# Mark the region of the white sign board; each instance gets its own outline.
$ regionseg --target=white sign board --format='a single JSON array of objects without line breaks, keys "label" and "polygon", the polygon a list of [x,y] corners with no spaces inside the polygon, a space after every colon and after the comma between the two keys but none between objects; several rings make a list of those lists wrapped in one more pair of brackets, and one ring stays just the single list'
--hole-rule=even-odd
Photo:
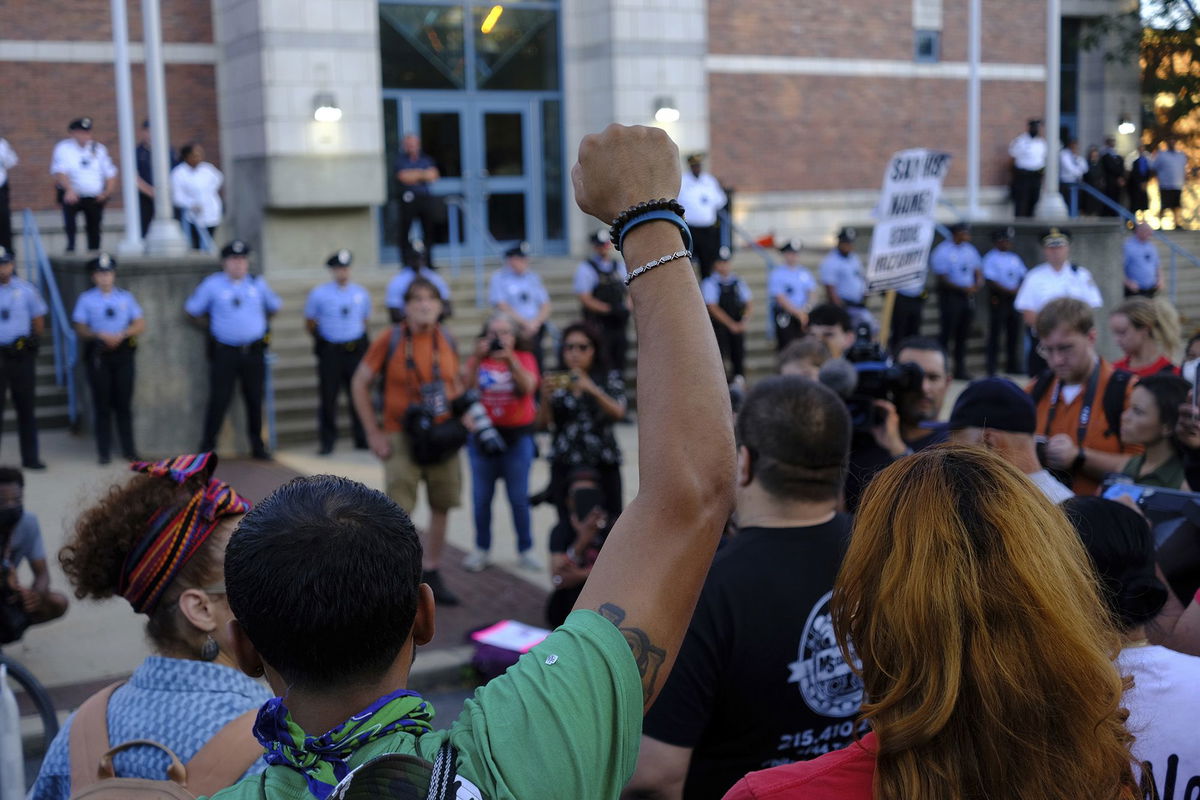
[{"label": "white sign board", "polygon": [[923,149],[911,149],[894,154],[887,166],[866,273],[867,293],[875,293],[909,285],[921,279],[926,268],[934,233],[934,214],[944,178],[950,168],[951,156],[947,153]]}]

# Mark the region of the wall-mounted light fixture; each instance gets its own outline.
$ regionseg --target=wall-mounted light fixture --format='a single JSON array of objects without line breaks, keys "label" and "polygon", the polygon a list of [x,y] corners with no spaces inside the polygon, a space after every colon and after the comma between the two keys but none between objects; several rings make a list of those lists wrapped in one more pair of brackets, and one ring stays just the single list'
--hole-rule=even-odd
[{"label": "wall-mounted light fixture", "polygon": [[343,117],[343,111],[337,103],[335,96],[330,92],[321,92],[314,95],[313,102],[313,119],[319,122],[337,122]]},{"label": "wall-mounted light fixture", "polygon": [[654,114],[655,120],[660,123],[672,123],[677,122],[680,118],[680,111],[676,106],[672,97],[663,96],[655,99],[653,104],[655,109]]},{"label": "wall-mounted light fixture", "polygon": [[1119,119],[1119,123],[1117,127],[1117,132],[1122,135],[1128,135],[1132,134],[1136,131],[1136,127],[1127,114],[1122,113]]},{"label": "wall-mounted light fixture", "polygon": [[481,33],[485,35],[490,34],[499,20],[504,10],[503,5],[494,5],[486,16],[481,26]]}]

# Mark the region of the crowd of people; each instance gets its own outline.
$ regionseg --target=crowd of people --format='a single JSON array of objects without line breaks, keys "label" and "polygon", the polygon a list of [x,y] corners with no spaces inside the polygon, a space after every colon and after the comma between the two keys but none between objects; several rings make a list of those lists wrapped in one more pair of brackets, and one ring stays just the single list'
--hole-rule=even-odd
[{"label": "crowd of people", "polygon": [[[367,797],[376,779],[432,797],[820,798],[1017,797],[1038,799],[1167,797],[1200,781],[1200,750],[1190,732],[1200,660],[1200,605],[1195,558],[1163,560],[1140,496],[1148,487],[1185,493],[1200,480],[1200,419],[1194,391],[1200,336],[1182,343],[1178,315],[1164,300],[1135,293],[1098,321],[1099,292],[1085,271],[1069,266],[1069,232],[1053,228],[1042,237],[1047,261],[1015,284],[1001,236],[993,262],[962,251],[962,228],[935,259],[945,322],[990,281],[1009,287],[1006,323],[1030,326],[1044,365],[1025,386],[995,375],[969,382],[942,417],[957,363],[953,325],[938,340],[910,330],[885,353],[854,290],[853,229],[844,229],[821,271],[825,299],[787,243],[767,291],[774,330],[784,332],[777,374],[748,386],[733,357],[753,300],[719,248],[710,275],[697,282],[682,209],[672,199],[682,183],[677,149],[661,129],[612,127],[583,141],[572,179],[580,209],[615,225],[575,276],[584,319],[561,332],[557,370],[542,371],[537,344],[547,302],[520,246],[508,252],[489,292],[494,307],[465,359],[442,324],[449,292],[419,265],[400,272],[388,294],[395,324],[365,341],[366,297],[350,282],[347,250],[329,258],[333,279],[309,297],[318,351],[337,354],[333,398],[349,373],[357,440],[383,461],[385,492],[329,475],[295,479],[254,507],[217,478],[211,452],[146,463],[83,513],[58,557],[78,599],[120,596],[145,617],[154,652],[127,681],[88,699],[55,740],[30,797],[67,798],[94,783],[98,744],[149,738],[198,769],[201,794],[243,779],[218,798]],[[551,430],[551,483],[540,495],[559,510],[550,543],[549,637],[479,691],[449,728],[433,731],[431,706],[406,684],[416,648],[433,638],[437,605],[456,601],[439,576],[448,513],[460,503],[462,450],[470,461],[477,537],[466,566],[485,570],[491,561],[490,503],[497,478],[505,480],[522,567],[542,570],[529,531],[531,431]],[[232,336],[243,307],[278,311],[277,297],[244,271],[248,247],[231,242],[222,269],[188,298],[187,312],[211,324],[217,358],[247,386],[262,350]],[[637,330],[639,493],[624,505],[613,424],[627,412],[614,329],[595,322],[605,314],[635,319]],[[2,551],[46,569],[34,518],[21,510],[21,472],[0,471],[0,531],[20,529]],[[29,615],[61,616],[68,602],[44,581],[27,589],[9,581],[9,593]],[[117,754],[118,774],[160,780],[168,757],[150,746]],[[1097,325],[1107,322],[1125,358],[1113,365],[1097,351]],[[409,514],[424,483],[432,516],[419,533]],[[213,390],[207,423],[222,417],[229,390]],[[611,258],[614,241],[629,268]]]}]

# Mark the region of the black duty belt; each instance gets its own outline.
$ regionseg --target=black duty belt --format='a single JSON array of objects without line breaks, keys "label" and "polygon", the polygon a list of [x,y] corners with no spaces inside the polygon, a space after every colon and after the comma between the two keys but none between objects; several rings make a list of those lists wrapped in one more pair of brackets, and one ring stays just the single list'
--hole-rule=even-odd
[{"label": "black duty belt", "polygon": [[267,347],[267,341],[265,338],[243,345],[230,345],[214,340],[215,347],[238,351],[244,354],[261,351]]},{"label": "black duty belt", "polygon": [[38,341],[35,337],[29,336],[23,336],[6,345],[0,345],[0,353],[11,356],[34,352],[38,349]]}]

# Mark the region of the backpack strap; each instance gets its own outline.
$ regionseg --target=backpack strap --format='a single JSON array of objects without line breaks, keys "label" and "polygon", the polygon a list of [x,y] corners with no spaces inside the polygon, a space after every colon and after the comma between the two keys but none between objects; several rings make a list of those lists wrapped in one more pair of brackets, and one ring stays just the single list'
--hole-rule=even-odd
[{"label": "backpack strap", "polygon": [[236,783],[243,775],[263,754],[264,750],[253,734],[253,727],[259,712],[257,708],[248,711],[232,720],[223,727],[199,750],[187,764],[187,789],[198,796],[209,796]]},{"label": "backpack strap", "polygon": [[1035,406],[1039,404],[1041,400],[1047,393],[1055,378],[1055,376],[1052,370],[1046,369],[1039,374],[1033,387],[1030,393]]},{"label": "backpack strap", "polygon": [[88,698],[78,709],[72,721],[69,737],[69,758],[71,778],[71,788],[73,793],[98,782],[98,766],[101,760],[110,750],[110,743],[106,717],[109,701],[114,691],[122,685],[124,681],[114,683]]},{"label": "backpack strap", "polygon": [[1116,435],[1120,439],[1120,419],[1125,407],[1126,393],[1131,380],[1135,377],[1133,373],[1122,369],[1114,369],[1109,378],[1102,400],[1102,405],[1106,419],[1107,427],[1105,431],[1105,436]]},{"label": "backpack strap", "polygon": [[455,788],[455,781],[457,765],[457,750],[447,738],[440,747],[432,767],[426,800],[454,800],[454,795],[450,794]]},{"label": "backpack strap", "polygon": [[393,323],[390,335],[388,348],[379,373],[383,381],[387,381],[387,372],[389,364],[397,349],[402,338],[404,326],[403,323]]}]

